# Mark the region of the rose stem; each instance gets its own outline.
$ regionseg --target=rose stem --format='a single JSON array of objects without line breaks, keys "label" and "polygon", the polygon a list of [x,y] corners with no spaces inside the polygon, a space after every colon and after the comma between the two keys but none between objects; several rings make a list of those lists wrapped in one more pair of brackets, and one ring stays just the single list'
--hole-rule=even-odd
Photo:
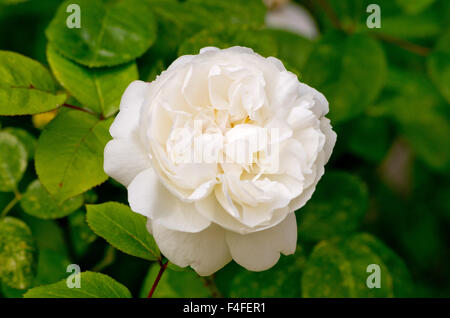
[{"label": "rose stem", "polygon": [[148,295],[147,298],[151,298],[162,276],[164,272],[168,265],[168,262],[167,262],[164,264],[160,263],[161,266],[158,274]]}]

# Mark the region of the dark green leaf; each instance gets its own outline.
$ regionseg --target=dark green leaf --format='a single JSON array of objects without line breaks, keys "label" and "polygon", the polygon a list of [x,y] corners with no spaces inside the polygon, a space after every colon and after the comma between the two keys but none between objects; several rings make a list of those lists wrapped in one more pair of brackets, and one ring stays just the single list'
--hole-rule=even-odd
[{"label": "dark green leaf", "polygon": [[430,76],[434,83],[438,88],[442,94],[446,99],[449,104],[450,102],[450,31],[447,31],[442,37],[439,41],[436,47],[432,53],[428,58],[427,65]]},{"label": "dark green leaf", "polygon": [[298,247],[295,255],[285,256],[281,256],[277,264],[272,268],[268,270],[260,272],[255,272],[249,271],[241,267],[234,263],[228,265],[216,274],[216,280],[219,290],[223,293],[225,297],[277,297],[301,297],[301,274],[305,266],[306,258],[303,252]]},{"label": "dark green leaf", "polygon": [[[211,292],[205,285],[205,281],[192,270],[185,271],[165,271],[153,295],[154,298],[202,298],[211,297]],[[146,298],[158,274],[160,267],[158,264],[154,264],[150,267],[141,289],[140,296],[142,298]]]},{"label": "dark green leaf", "polygon": [[81,195],[71,198],[60,204],[57,203],[54,199],[41,184],[38,180],[34,180],[28,187],[21,200],[21,205],[25,212],[36,217],[44,219],[53,219],[65,217],[79,208],[83,203],[83,196]]},{"label": "dark green leaf", "polygon": [[178,54],[180,55],[191,54],[198,54],[201,48],[209,46],[213,46],[221,48],[226,48],[234,46],[239,46],[250,47],[256,52],[264,56],[277,56],[277,46],[275,41],[271,34],[258,30],[256,30],[241,26],[235,27],[226,26],[222,28],[212,30],[208,29],[200,32],[191,38],[187,40],[180,46]]},{"label": "dark green leaf", "polygon": [[64,234],[62,230],[55,221],[38,219],[28,215],[23,215],[22,217],[29,226],[37,244],[38,250],[38,258],[37,273],[35,278],[33,281],[33,286],[36,286],[53,283],[68,276],[66,271],[67,267],[70,263],[68,250],[63,236]]},{"label": "dark green leaf", "polygon": [[75,253],[79,256],[83,256],[92,242],[93,242],[97,239],[97,235],[90,229],[86,221],[86,213],[80,210],[70,215],[68,219],[70,227],[70,235],[71,241],[73,245]]},{"label": "dark green leaf", "polygon": [[357,177],[345,172],[335,172],[331,171],[326,173],[320,181],[312,198],[306,205],[297,212],[297,216],[299,220],[299,236],[306,240],[316,241],[333,237],[334,236],[348,234],[357,230],[361,224],[368,209],[368,193],[367,186]]},{"label": "dark green leaf", "polygon": [[333,122],[340,122],[350,119],[363,112],[366,106],[375,100],[384,84],[386,72],[386,63],[383,51],[378,43],[367,36],[358,34],[347,37],[338,33],[328,33],[323,37],[310,54],[302,73],[302,79],[308,84],[322,92],[328,100],[330,105],[330,112],[329,116]]}]

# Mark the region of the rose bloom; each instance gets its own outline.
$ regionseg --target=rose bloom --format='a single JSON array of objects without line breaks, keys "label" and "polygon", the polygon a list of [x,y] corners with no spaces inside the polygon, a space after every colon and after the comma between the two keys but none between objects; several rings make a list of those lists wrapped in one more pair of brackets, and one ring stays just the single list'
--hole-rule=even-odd
[{"label": "rose bloom", "polygon": [[[148,217],[147,227],[164,255],[173,263],[181,267],[191,266],[199,275],[209,275],[220,269],[233,259],[242,266],[255,272],[268,269],[277,263],[281,253],[288,255],[294,253],[297,245],[297,226],[294,212],[303,206],[311,197],[334,147],[336,137],[327,118],[328,102],[321,93],[299,81],[296,75],[286,70],[281,61],[273,57],[265,58],[244,47],[233,47],[221,50],[213,47],[206,47],[197,55],[182,55],[151,83],[136,81],[130,84],[123,95],[119,112],[110,129],[112,139],[105,148],[104,168],[107,174],[128,188],[128,202],[132,210]],[[200,144],[220,155],[217,162],[195,159]],[[248,137],[265,130],[277,132],[268,137],[265,143],[251,144]],[[237,160],[236,152],[249,151],[248,161]],[[192,157],[182,155],[192,149]]]}]

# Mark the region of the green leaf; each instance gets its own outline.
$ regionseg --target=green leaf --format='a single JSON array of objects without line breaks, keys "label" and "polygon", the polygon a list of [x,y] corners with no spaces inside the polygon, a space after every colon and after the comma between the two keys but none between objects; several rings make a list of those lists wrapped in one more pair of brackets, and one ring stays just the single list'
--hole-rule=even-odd
[{"label": "green leaf", "polygon": [[58,204],[55,200],[41,184],[38,180],[34,180],[28,187],[21,200],[21,206],[25,212],[36,217],[44,219],[53,219],[65,217],[83,205],[83,196],[81,195],[71,198],[60,204]]},{"label": "green leaf", "polygon": [[106,117],[113,115],[119,108],[120,100],[123,93],[127,86],[133,81],[138,79],[138,70],[135,62],[111,68],[91,69],[80,65],[64,57],[55,51],[50,44],[47,48],[47,55],[50,66],[55,76],[64,88],[84,106],[89,109]]},{"label": "green leaf", "polygon": [[386,72],[386,63],[384,53],[378,42],[365,35],[359,34],[352,35],[347,37],[339,33],[332,32],[323,36],[311,53],[302,72],[302,79],[308,84],[322,92],[329,101],[330,112],[329,116],[334,123],[341,122],[355,117],[364,111],[365,107],[376,99],[384,84]]},{"label": "green leaf", "polygon": [[[323,241],[314,248],[306,264],[302,277],[302,297],[403,297],[410,292],[410,278],[409,273],[404,263],[398,256],[382,243],[371,235],[362,233],[352,236],[346,239],[327,241]],[[380,288],[368,288],[366,284],[367,279],[372,272],[366,272],[369,264],[376,264],[380,266]]]},{"label": "green leaf", "polygon": [[277,57],[282,60],[288,70],[295,70],[301,74],[305,64],[314,46],[312,41],[299,35],[298,34],[283,30],[271,29],[265,29],[264,32],[271,35],[276,42],[278,47],[278,52]]},{"label": "green leaf", "polygon": [[49,285],[37,287],[31,289],[25,293],[24,298],[131,298],[131,293],[127,288],[110,277],[106,275],[87,271],[80,274],[81,288],[68,288],[66,279],[57,283]]},{"label": "green leaf", "polygon": [[281,256],[277,264],[272,268],[268,270],[260,272],[253,272],[245,269],[234,263],[231,263],[217,273],[215,278],[218,288],[225,297],[253,297],[258,298],[301,297],[301,274],[304,268],[306,262],[306,258],[303,252],[298,248],[297,252],[293,255],[287,256]]},{"label": "green leaf", "polygon": [[[162,276],[152,297],[157,298],[202,298],[211,297],[211,292],[205,285],[205,281],[192,270],[180,271],[170,271],[166,270]],[[146,276],[140,292],[140,297],[143,298],[147,297],[156,278],[160,269],[159,264],[152,264]]]},{"label": "green leaf", "polygon": [[7,132],[0,132],[0,191],[11,191],[15,190],[25,171],[27,164],[27,153],[24,147],[17,137]]},{"label": "green leaf", "polygon": [[206,19],[202,22],[207,26],[207,23],[212,24],[222,23],[223,25],[244,24],[255,27],[264,25],[265,20],[266,8],[262,2],[258,0],[246,0],[244,8],[241,0],[230,0],[226,1],[218,0],[190,0],[185,2],[185,10],[190,10],[194,13],[194,17]]},{"label": "green leaf", "polygon": [[404,39],[426,39],[435,36],[440,33],[442,27],[435,12],[431,11],[427,11],[413,16],[402,15],[384,16],[382,12],[381,25],[381,29],[371,29],[370,32],[379,33]]},{"label": "green leaf", "polygon": [[389,97],[384,99],[372,108],[394,119],[401,135],[406,138],[414,150],[415,154],[430,167],[437,171],[448,171],[450,168],[450,130],[448,109],[448,105],[436,90],[431,82],[419,73],[409,72],[390,69],[387,86],[392,92]]},{"label": "green leaf", "polygon": [[[390,128],[386,119],[382,118],[364,116],[345,123],[345,129],[352,132],[342,136],[345,141],[347,147],[350,152],[357,155],[362,158],[375,163],[380,162],[386,155],[389,149],[391,143],[390,132]],[[376,139],[372,137],[376,135]]]},{"label": "green leaf", "polygon": [[450,102],[450,29],[442,36],[433,52],[429,56],[427,61],[427,65],[428,71],[432,80],[436,86],[442,94],[446,99],[449,104]]},{"label": "green leaf", "polygon": [[97,235],[90,229],[86,221],[86,213],[80,210],[70,215],[68,219],[70,228],[70,236],[72,245],[77,256],[83,256],[88,249],[91,243],[97,239]]},{"label": "green leaf", "polygon": [[87,113],[76,110],[63,109],[46,127],[39,139],[36,154],[36,171],[42,184],[55,199],[59,203],[79,194],[105,181],[107,177],[103,169],[103,153],[105,145],[110,138],[108,130],[113,119],[101,120]]},{"label": "green leaf", "polygon": [[7,217],[0,220],[0,277],[3,282],[12,288],[21,289],[27,289],[32,283],[36,273],[37,253],[36,246],[29,228],[24,222],[16,218]]},{"label": "green leaf", "polygon": [[345,172],[330,171],[326,173],[320,181],[312,198],[306,205],[297,212],[297,217],[299,220],[299,236],[305,240],[316,241],[333,237],[339,235],[349,234],[357,230],[361,224],[368,209],[368,192],[367,187],[362,180],[357,177]]},{"label": "green leaf", "polygon": [[37,244],[38,250],[38,256],[37,273],[33,281],[33,286],[54,283],[68,276],[66,272],[68,264],[71,264],[67,247],[63,235],[63,231],[55,221],[39,219],[25,214],[21,217],[29,226]]},{"label": "green leaf", "polygon": [[98,235],[102,237],[112,245],[118,249],[128,254],[148,260],[156,260],[160,258],[160,254],[157,246],[153,238],[148,231],[146,227],[146,218],[134,212],[128,207],[122,204],[114,202],[107,202],[107,203],[96,205],[87,205],[87,221],[92,230]]},{"label": "green leaf", "polygon": [[37,139],[27,131],[23,129],[16,127],[8,127],[3,130],[15,136],[16,136],[23,145],[25,148],[27,152],[27,156],[29,160],[33,158],[34,158],[35,151],[37,142]]},{"label": "green leaf", "polygon": [[154,42],[156,38],[156,23],[149,4],[141,0],[116,1],[90,0],[77,0],[81,10],[81,28],[67,28],[66,21],[69,15],[66,11],[67,6],[73,2],[69,0],[62,3],[46,31],[46,35],[51,44],[66,57],[81,64],[91,67],[111,66],[129,62],[142,55]]},{"label": "green leaf", "polygon": [[234,46],[240,46],[249,47],[263,56],[277,56],[277,45],[272,35],[263,31],[241,26],[224,26],[224,27],[213,29],[205,29],[194,36],[183,42],[179,49],[178,53],[179,55],[192,54],[198,54],[201,48],[209,46],[214,46],[222,49]]},{"label": "green leaf", "polygon": [[67,97],[65,93],[56,93],[56,84],[48,70],[39,63],[20,54],[6,51],[0,51],[0,115],[20,115],[42,113],[57,108],[63,104]]},{"label": "green leaf", "polygon": [[402,8],[406,13],[411,14],[415,14],[422,11],[431,5],[435,0],[413,0],[415,1],[407,0],[395,0],[396,4]]}]

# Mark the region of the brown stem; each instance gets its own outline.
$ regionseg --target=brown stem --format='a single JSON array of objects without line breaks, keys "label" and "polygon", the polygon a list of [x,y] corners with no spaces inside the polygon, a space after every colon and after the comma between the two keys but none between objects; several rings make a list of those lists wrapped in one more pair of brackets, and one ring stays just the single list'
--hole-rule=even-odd
[{"label": "brown stem", "polygon": [[201,277],[204,281],[204,286],[208,288],[213,298],[221,298],[223,297],[219,290],[218,290],[213,278],[214,277],[209,276],[207,277]]},{"label": "brown stem", "polygon": [[421,56],[426,56],[429,54],[430,50],[429,48],[425,47],[409,42],[405,40],[401,39],[385,34],[378,32],[374,33],[372,33],[375,37],[386,42],[393,44],[413,53],[417,54]]},{"label": "brown stem", "polygon": [[152,296],[162,276],[168,265],[168,262],[164,263],[165,264],[160,263],[161,266],[158,274],[147,297],[148,298],[152,298]]},{"label": "brown stem", "polygon": [[93,115],[97,115],[95,113],[86,109],[82,108],[78,106],[72,105],[65,103],[61,106],[66,107],[72,109],[82,111]]},{"label": "brown stem", "polygon": [[336,29],[338,29],[342,30],[342,25],[336,13],[330,4],[325,0],[317,0],[318,5],[321,7],[325,14],[331,22]]}]

